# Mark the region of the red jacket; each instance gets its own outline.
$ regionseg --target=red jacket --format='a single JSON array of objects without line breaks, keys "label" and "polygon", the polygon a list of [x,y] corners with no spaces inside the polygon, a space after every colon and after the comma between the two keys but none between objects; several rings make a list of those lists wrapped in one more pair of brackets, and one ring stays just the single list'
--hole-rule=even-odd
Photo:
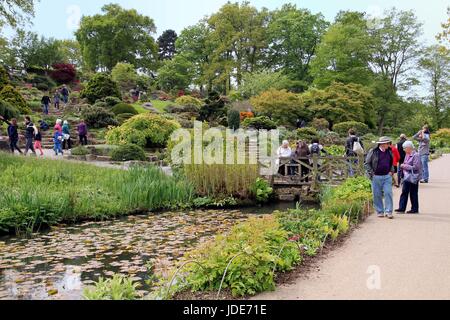
[{"label": "red jacket", "polygon": [[399,162],[401,158],[399,151],[396,147],[393,146],[391,147],[394,159],[393,164],[396,168],[399,164]]}]

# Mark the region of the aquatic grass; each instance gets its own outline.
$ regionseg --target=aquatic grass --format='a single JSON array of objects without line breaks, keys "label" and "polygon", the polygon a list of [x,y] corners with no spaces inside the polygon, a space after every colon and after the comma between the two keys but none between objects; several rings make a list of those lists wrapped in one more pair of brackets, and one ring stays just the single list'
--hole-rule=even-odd
[{"label": "aquatic grass", "polygon": [[30,231],[37,228],[41,225],[51,225],[63,222],[74,222],[87,219],[94,219],[99,220],[127,214],[136,211],[149,211],[184,206],[192,202],[194,195],[194,188],[186,181],[179,181],[166,175],[159,169],[153,166],[132,168],[127,171],[115,169],[97,167],[87,164],[79,164],[59,161],[14,157],[4,153],[0,153],[0,232],[10,232],[14,230]]}]

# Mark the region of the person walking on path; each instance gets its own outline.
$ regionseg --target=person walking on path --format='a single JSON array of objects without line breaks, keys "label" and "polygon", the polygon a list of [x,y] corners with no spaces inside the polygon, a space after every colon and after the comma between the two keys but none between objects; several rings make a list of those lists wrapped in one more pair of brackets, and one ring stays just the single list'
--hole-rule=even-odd
[{"label": "person walking on path", "polygon": [[58,90],[56,90],[53,98],[54,106],[54,107],[56,110],[60,110],[60,104],[61,98],[60,94]]},{"label": "person walking on path", "polygon": [[20,154],[24,154],[18,146],[19,139],[18,128],[17,119],[13,118],[10,123],[8,120],[7,120],[2,116],[0,116],[0,120],[4,121],[8,126],[7,130],[9,139],[11,153],[12,151],[13,155],[16,149]]},{"label": "person walking on path", "polygon": [[31,121],[31,118],[28,116],[25,117],[25,122],[26,130],[25,135],[26,143],[24,155],[26,156],[29,150],[31,150],[34,155],[36,155],[35,148],[34,150],[33,140],[37,132],[37,129]]},{"label": "person walking on path", "polygon": [[81,120],[81,121],[77,127],[78,134],[79,136],[79,140],[81,145],[84,146],[88,144],[87,139],[88,129],[86,124],[84,120]]},{"label": "person walking on path", "polygon": [[70,94],[68,89],[66,85],[63,85],[63,88],[61,90],[62,99],[65,105],[66,106],[69,100],[69,94]]},{"label": "person walking on path", "polygon": [[374,206],[379,218],[383,218],[387,216],[389,219],[393,219],[393,191],[392,176],[394,172],[394,157],[390,145],[392,141],[387,137],[382,137],[377,143],[377,147],[370,150],[366,158],[365,165],[366,171],[372,182],[372,188],[374,200]]},{"label": "person walking on path", "polygon": [[413,140],[419,141],[419,154],[421,158],[422,165],[423,171],[423,180],[420,181],[420,183],[429,183],[429,168],[430,146],[430,140],[431,142],[430,132],[428,126],[424,126],[422,130],[417,133],[413,138],[415,139]]},{"label": "person walking on path", "polygon": [[40,151],[40,155],[41,157],[45,155],[44,154],[42,147],[42,137],[40,129],[37,126],[36,128],[37,132],[34,137],[34,149]]},{"label": "person walking on path", "polygon": [[406,154],[403,148],[403,144],[407,141],[407,138],[405,134],[402,134],[398,143],[397,144],[397,150],[398,150],[400,155],[400,159],[398,165],[398,170],[397,174],[398,180],[398,184],[401,185],[401,183],[403,176],[403,170],[401,170],[400,166],[404,163],[406,155]]},{"label": "person walking on path", "polygon": [[63,155],[62,144],[63,139],[63,135],[60,131],[56,130],[54,132],[53,138],[54,146],[54,150],[57,157],[59,154]]},{"label": "person walking on path", "polygon": [[62,130],[63,136],[63,150],[71,150],[72,148],[72,143],[70,135],[70,128],[69,124],[67,120],[65,120],[63,124]]},{"label": "person walking on path", "polygon": [[419,182],[421,178],[422,172],[422,166],[420,156],[415,150],[415,147],[412,141],[408,141],[404,143],[403,147],[406,153],[405,162],[401,165],[401,169],[403,172],[404,177],[402,193],[400,198],[399,209],[395,210],[399,214],[404,214],[406,211],[408,200],[410,197],[412,206],[411,211],[406,212],[409,214],[419,214]]},{"label": "person walking on path", "polygon": [[45,94],[42,98],[41,101],[43,108],[43,113],[47,115],[49,114],[49,107],[51,103],[51,97],[50,99],[49,95]]},{"label": "person walking on path", "polygon": [[394,159],[393,163],[394,169],[393,179],[394,181],[394,185],[398,188],[400,187],[398,175],[399,167],[400,155],[399,150],[398,150],[396,145],[392,145],[391,143],[391,148],[393,155]]},{"label": "person walking on path", "polygon": [[[349,136],[347,140],[346,141],[346,149],[345,153],[346,157],[352,157],[354,158],[364,154],[364,146],[361,140],[357,135],[355,130],[350,128],[349,132]],[[350,159],[348,160],[349,172],[349,176],[352,177],[354,176],[354,169],[358,164],[358,160],[356,159],[352,160]]]}]

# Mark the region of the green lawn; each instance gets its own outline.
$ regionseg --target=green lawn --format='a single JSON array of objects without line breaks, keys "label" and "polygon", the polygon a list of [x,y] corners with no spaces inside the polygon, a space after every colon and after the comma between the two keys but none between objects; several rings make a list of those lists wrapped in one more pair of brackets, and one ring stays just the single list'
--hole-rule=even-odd
[{"label": "green lawn", "polygon": [[[152,100],[151,102],[156,109],[162,113],[164,113],[166,112],[165,108],[170,105],[174,105],[176,104],[172,101],[168,101]],[[133,105],[138,112],[141,113],[146,113],[148,112],[142,105],[144,104],[140,102],[138,103],[133,104]]]}]

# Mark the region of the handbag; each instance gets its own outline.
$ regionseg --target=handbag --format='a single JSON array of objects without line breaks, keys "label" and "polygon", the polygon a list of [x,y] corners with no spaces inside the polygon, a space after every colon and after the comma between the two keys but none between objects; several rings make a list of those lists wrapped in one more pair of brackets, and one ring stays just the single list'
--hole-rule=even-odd
[{"label": "handbag", "polygon": [[362,155],[364,154],[364,150],[361,144],[359,138],[358,140],[354,142],[353,148],[353,152],[357,155]]},{"label": "handbag", "polygon": [[403,180],[405,181],[414,184],[418,184],[421,178],[420,173],[415,174],[413,170],[410,170],[410,174]]}]

